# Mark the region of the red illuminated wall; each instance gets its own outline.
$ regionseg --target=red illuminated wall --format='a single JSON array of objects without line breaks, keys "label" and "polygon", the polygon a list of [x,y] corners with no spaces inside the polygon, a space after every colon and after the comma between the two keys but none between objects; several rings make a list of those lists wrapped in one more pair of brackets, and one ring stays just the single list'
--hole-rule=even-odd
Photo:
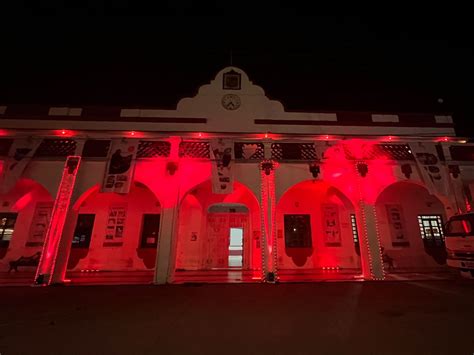
[{"label": "red illuminated wall", "polygon": [[[176,264],[176,269],[201,269],[205,264],[205,260],[209,254],[207,247],[208,242],[207,238],[211,235],[209,230],[208,219],[209,215],[208,210],[209,206],[222,203],[227,204],[237,203],[245,205],[249,209],[247,228],[244,225],[244,264],[247,268],[256,269],[260,268],[261,260],[261,256],[260,249],[256,248],[257,242],[253,237],[260,232],[260,216],[258,203],[255,197],[247,187],[237,182],[234,185],[234,192],[228,195],[218,194],[212,194],[211,181],[206,181],[190,191],[183,200],[179,215],[179,221],[178,240]],[[227,258],[227,255],[212,255],[212,258]],[[193,232],[197,232],[197,240],[193,240],[192,235]]]},{"label": "red illuminated wall", "polygon": [[[278,268],[285,269],[302,268],[306,269],[328,267],[360,268],[360,258],[355,252],[350,221],[350,214],[354,212],[354,207],[348,198],[337,189],[325,182],[319,181],[305,181],[294,186],[287,191],[278,202],[276,214],[278,249]],[[312,248],[285,248],[284,229],[284,214],[311,214]],[[338,207],[341,236],[341,246],[326,246],[324,242],[323,228],[323,220],[321,206],[328,203]]]},{"label": "red illuminated wall", "polygon": [[[52,208],[53,199],[46,189],[38,183],[29,179],[21,179],[9,193],[0,196],[0,212],[17,212],[18,214],[13,235],[9,245],[8,250],[5,255],[0,261],[0,271],[8,271],[9,265],[9,261],[18,259],[21,256],[30,256],[42,250],[42,246],[26,246],[31,229],[34,215],[37,204],[50,204]],[[34,271],[34,267],[22,268],[20,266],[19,270],[25,270]]]},{"label": "red illuminated wall", "polygon": [[[74,212],[76,216],[79,213],[91,213],[96,215],[90,246],[86,256],[81,259],[72,270],[90,269],[122,271],[143,270],[149,269],[144,264],[143,260],[138,255],[137,248],[139,247],[143,216],[144,213],[159,214],[161,211],[160,203],[154,195],[144,184],[134,182],[128,195],[122,195],[114,193],[100,193],[98,185],[85,193],[85,198],[79,198],[80,205],[75,207]],[[109,207],[116,205],[126,205],[127,211],[123,237],[121,238],[123,243],[121,246],[104,246],[107,222],[108,218]],[[75,225],[74,222],[65,233],[73,233]],[[75,252],[73,248],[71,253]]]},{"label": "red illuminated wall", "polygon": [[[378,141],[369,141],[358,139],[349,139],[336,144],[327,149],[324,155],[325,157],[323,165],[323,180],[328,182],[340,189],[350,199],[355,203],[362,197],[366,203],[373,204],[379,194],[384,188],[397,180],[393,172],[393,167],[391,162],[387,157],[379,156],[374,159],[373,154],[373,150]],[[368,172],[365,177],[361,178],[357,166],[358,163],[363,163],[367,165]]]},{"label": "red illuminated wall", "polygon": [[[443,216],[443,221],[446,222],[444,207],[440,200],[434,196],[429,194],[427,189],[415,183],[403,182],[398,182],[386,188],[379,196],[376,203],[376,207],[378,223],[382,245],[389,256],[395,259],[395,266],[398,268],[424,268],[439,267],[439,265],[426,251],[423,244],[418,223],[417,216],[421,214],[430,215],[434,214]],[[391,232],[386,207],[387,203],[391,205],[396,204],[401,206],[403,215],[403,220],[402,222],[409,239],[409,246],[392,246]]]}]

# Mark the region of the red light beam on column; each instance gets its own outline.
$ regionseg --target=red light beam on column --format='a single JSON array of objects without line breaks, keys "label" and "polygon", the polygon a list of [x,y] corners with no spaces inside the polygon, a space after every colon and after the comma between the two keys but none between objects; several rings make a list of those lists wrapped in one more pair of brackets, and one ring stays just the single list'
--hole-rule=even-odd
[{"label": "red light beam on column", "polygon": [[44,244],[39,264],[35,278],[35,283],[51,285],[53,273],[55,269],[57,256],[60,242],[69,207],[72,194],[81,158],[80,156],[68,156],[64,167],[62,177],[54,204],[51,216],[51,220],[48,227]]}]

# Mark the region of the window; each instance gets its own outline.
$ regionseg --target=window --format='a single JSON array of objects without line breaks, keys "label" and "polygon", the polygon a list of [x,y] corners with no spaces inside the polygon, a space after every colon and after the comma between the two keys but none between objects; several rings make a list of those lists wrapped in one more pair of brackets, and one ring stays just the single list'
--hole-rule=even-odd
[{"label": "window", "polygon": [[0,213],[0,247],[8,247],[9,244],[14,232],[14,229],[17,217],[17,213]]},{"label": "window", "polygon": [[442,228],[442,219],[440,215],[419,215],[418,218],[421,236],[425,244],[435,246],[440,246],[444,244],[444,236]]},{"label": "window", "polygon": [[350,216],[351,220],[351,224],[352,230],[353,240],[355,244],[357,244],[359,243],[359,239],[357,227],[356,215],[355,214],[351,214]]},{"label": "window", "polygon": [[143,220],[141,236],[140,241],[141,239],[140,246],[142,248],[156,248],[157,246],[159,230],[160,222],[160,214],[143,214]]},{"label": "window", "polygon": [[284,215],[285,239],[285,248],[311,248],[312,244],[310,218],[310,214],[299,214],[297,215]]},{"label": "window", "polygon": [[223,74],[223,89],[226,90],[240,90],[241,88],[241,74],[233,70],[231,70]]},{"label": "window", "polygon": [[461,217],[454,217],[447,223],[446,228],[446,235],[447,237],[452,236],[469,235],[473,235],[474,234],[472,228],[472,221],[473,223],[472,217],[463,216]]},{"label": "window", "polygon": [[352,214],[350,215],[353,240],[354,244],[356,253],[359,255],[360,255],[360,244],[357,226],[356,214]]},{"label": "window", "polygon": [[94,224],[95,216],[94,214],[79,214],[78,217],[76,226],[73,237],[72,243],[72,247],[77,248],[89,248],[92,233]]}]

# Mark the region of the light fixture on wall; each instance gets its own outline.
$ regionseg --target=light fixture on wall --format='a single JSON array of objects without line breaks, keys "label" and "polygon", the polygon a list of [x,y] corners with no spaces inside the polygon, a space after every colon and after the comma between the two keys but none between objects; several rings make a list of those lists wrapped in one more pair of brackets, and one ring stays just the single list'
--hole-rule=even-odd
[{"label": "light fixture on wall", "polygon": [[274,165],[272,161],[270,160],[266,160],[261,163],[261,168],[265,173],[265,175],[270,175],[271,171],[274,169]]},{"label": "light fixture on wall", "polygon": [[320,172],[320,166],[316,163],[311,163],[313,164],[309,164],[309,170],[311,173],[314,179],[316,179],[318,176]]},{"label": "light fixture on wall", "polygon": [[401,170],[404,175],[407,179],[409,179],[412,173],[412,168],[410,164],[404,164],[401,166]]},{"label": "light fixture on wall", "polygon": [[166,169],[170,176],[174,175],[178,168],[178,164],[175,162],[170,161],[170,162],[167,163],[166,168]]},{"label": "light fixture on wall", "polygon": [[365,177],[367,175],[368,171],[368,167],[367,163],[363,162],[358,162],[356,165],[358,171],[361,177]]}]

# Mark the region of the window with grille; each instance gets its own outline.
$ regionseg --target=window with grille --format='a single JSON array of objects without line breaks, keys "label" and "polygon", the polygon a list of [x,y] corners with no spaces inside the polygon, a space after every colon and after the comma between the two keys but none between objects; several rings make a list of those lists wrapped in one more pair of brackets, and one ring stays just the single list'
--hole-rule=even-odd
[{"label": "window with grille", "polygon": [[357,225],[356,215],[355,214],[351,214],[350,217],[351,221],[351,225],[353,240],[355,248],[357,254],[360,255],[360,243]]},{"label": "window with grille", "polygon": [[160,214],[143,214],[143,222],[142,226],[140,248],[157,248],[158,237],[160,224]]},{"label": "window with grille", "polygon": [[210,159],[210,147],[209,142],[193,141],[182,141],[179,146],[179,157],[190,158],[195,158]]},{"label": "window with grille", "polygon": [[386,143],[382,144],[372,145],[367,145],[361,149],[363,150],[362,157],[355,156],[349,146],[344,145],[344,149],[347,160],[359,160],[359,158],[367,159],[367,160],[387,158],[391,160],[414,160],[414,157],[408,144],[395,144]]},{"label": "window with grille", "polygon": [[357,227],[356,215],[355,214],[351,214],[350,216],[351,220],[351,224],[353,239],[354,243],[358,244],[359,242],[359,237]]},{"label": "window with grille", "polygon": [[76,147],[76,141],[69,139],[44,139],[38,148],[35,153],[35,157],[66,157],[72,155],[74,155]]},{"label": "window with grille", "polygon": [[164,141],[140,141],[137,154],[137,158],[148,158],[167,157],[170,155],[171,147],[171,143]]},{"label": "window with grille", "polygon": [[272,159],[279,160],[310,160],[312,161],[317,159],[314,143],[275,143],[271,145],[272,155]]},{"label": "window with grille", "polygon": [[107,157],[108,155],[109,150],[111,142],[110,140],[102,140],[90,139],[85,142],[82,154],[83,159],[84,158],[96,158]]},{"label": "window with grille", "polygon": [[8,247],[9,244],[13,235],[16,221],[18,213],[0,213],[0,247]]},{"label": "window with grille", "polygon": [[93,229],[95,218],[95,214],[79,214],[77,220],[72,242],[72,248],[88,248],[90,244]]},{"label": "window with grille", "polygon": [[264,147],[263,143],[258,143],[250,142],[246,143],[242,142],[237,142],[234,144],[235,160],[264,160]]},{"label": "window with grille", "polygon": [[410,148],[408,144],[380,144],[379,147],[381,153],[385,154],[389,159],[394,160],[414,160],[414,157]]},{"label": "window with grille", "polygon": [[418,215],[418,220],[420,231],[421,236],[423,240],[426,245],[437,246],[443,246],[444,242],[443,224],[441,215]]},{"label": "window with grille", "polygon": [[284,216],[285,242],[285,248],[312,248],[312,238],[310,220],[310,214],[288,214]]}]

